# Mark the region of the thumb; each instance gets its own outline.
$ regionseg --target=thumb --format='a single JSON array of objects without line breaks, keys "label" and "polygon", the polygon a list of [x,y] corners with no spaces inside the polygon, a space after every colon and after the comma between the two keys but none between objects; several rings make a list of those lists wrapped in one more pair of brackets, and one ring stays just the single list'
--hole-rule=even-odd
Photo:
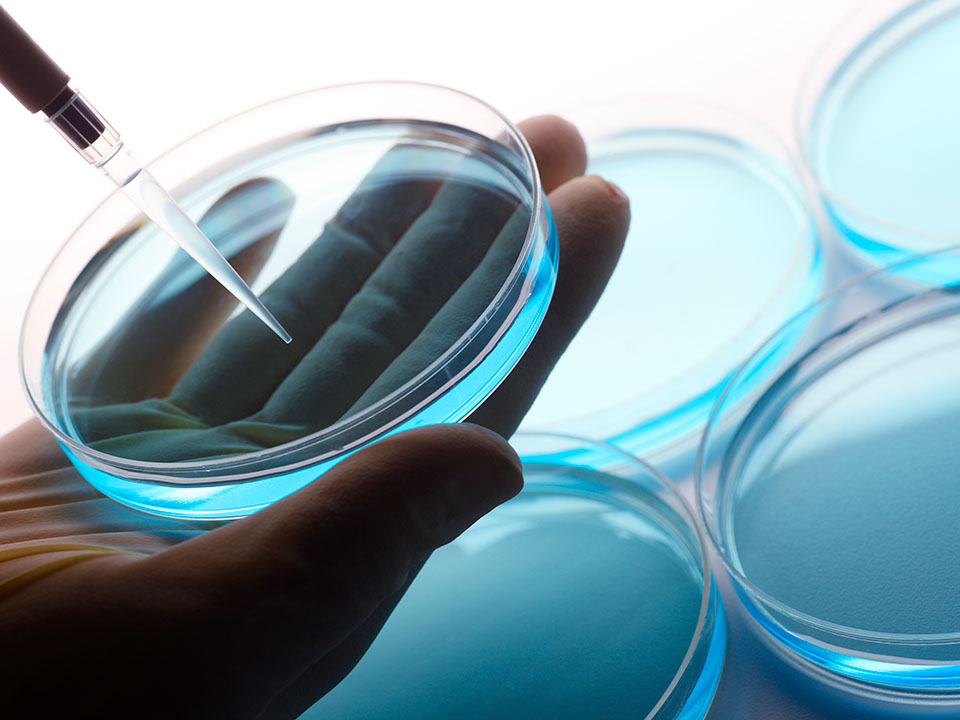
[{"label": "thumb", "polygon": [[250,517],[222,527],[139,563],[152,583],[163,581],[165,594],[178,585],[203,604],[196,626],[209,636],[204,648],[215,647],[234,672],[232,687],[250,690],[246,710],[269,699],[346,639],[386,601],[397,595],[434,549],[454,539],[480,517],[518,492],[523,484],[519,459],[506,442],[490,431],[469,424],[426,427],[388,437],[346,459],[310,485]]}]

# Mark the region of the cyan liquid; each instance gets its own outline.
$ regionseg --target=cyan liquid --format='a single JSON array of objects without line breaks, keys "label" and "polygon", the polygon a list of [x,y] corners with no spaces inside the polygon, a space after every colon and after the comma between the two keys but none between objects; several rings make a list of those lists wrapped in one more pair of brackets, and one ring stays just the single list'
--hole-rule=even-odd
[{"label": "cyan liquid", "polygon": [[[456,541],[434,552],[365,656],[341,684],[307,711],[302,718],[350,718],[464,720],[519,718],[562,720],[644,718],[654,708],[679,668],[695,634],[704,586],[702,568],[683,532],[671,524],[680,520],[653,495],[630,508],[603,497],[600,474],[570,469],[556,486],[552,468],[527,467],[525,491],[481,520]],[[702,671],[709,673],[708,705],[723,656],[710,656],[711,667],[706,671],[708,640],[693,658],[691,672],[685,674],[664,717],[700,718],[707,705],[698,706],[696,716],[682,710]]]},{"label": "cyan liquid", "polygon": [[[960,236],[960,216],[955,208],[960,181],[960,97],[955,91],[960,60],[960,3],[952,0],[916,3],[880,28],[849,56],[823,91],[813,114],[807,139],[807,157],[827,194],[827,207],[839,227],[857,245],[885,264],[901,258],[904,250],[916,252],[954,244]],[[925,239],[915,231],[941,235]]]},{"label": "cyan liquid", "polygon": [[[828,367],[825,373],[799,389],[781,381],[765,396],[738,437],[750,439],[748,444],[735,445],[728,455],[728,489],[721,501],[720,530],[730,548],[734,564],[752,583],[773,598],[817,619],[860,631],[914,635],[960,632],[960,563],[956,560],[960,533],[960,385],[956,382],[960,350],[960,315],[954,313],[897,332]],[[960,660],[957,644],[872,644],[800,626],[800,633],[837,646],[874,655],[944,662]],[[860,673],[870,664],[836,657],[832,659],[843,672]]]},{"label": "cyan liquid", "polygon": [[[169,462],[244,454],[295,440],[356,416],[424,372],[463,336],[491,304],[513,270],[527,234],[532,206],[530,182],[502,146],[448,126],[402,123],[369,123],[333,128],[265,147],[196,180],[180,199],[182,206],[244,276],[296,340],[285,347],[151,223],[137,226],[104,248],[78,280],[50,337],[45,370],[46,404],[58,425],[66,434],[100,451],[130,459]],[[511,331],[514,342],[526,343],[542,316],[544,302],[529,312],[520,312]],[[521,348],[513,347],[495,367],[486,365],[471,376],[471,387],[484,388]],[[466,392],[453,403],[461,409],[482,400]],[[450,420],[449,407],[420,423]],[[437,389],[450,378],[440,372],[436,377]]]},{"label": "cyan liquid", "polygon": [[592,145],[589,172],[598,173],[618,184],[631,199],[632,221],[621,259],[599,303],[557,365],[523,424],[525,428],[559,430],[607,439],[635,453],[646,453],[701,426],[728,375],[793,313],[816,297],[820,274],[817,242],[796,181],[775,161],[752,147],[721,136],[682,130],[652,129],[619,134]]}]

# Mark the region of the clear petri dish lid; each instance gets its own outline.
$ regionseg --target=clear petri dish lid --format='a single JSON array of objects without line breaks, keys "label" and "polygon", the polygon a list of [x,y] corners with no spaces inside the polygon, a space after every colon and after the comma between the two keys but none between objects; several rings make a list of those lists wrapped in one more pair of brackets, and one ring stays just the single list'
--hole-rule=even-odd
[{"label": "clear petri dish lid", "polygon": [[[874,0],[864,3],[842,23],[819,50],[806,75],[798,97],[795,118],[798,141],[833,224],[851,244],[879,265],[887,265],[920,254],[960,243],[960,219],[955,211],[955,191],[960,185],[960,136],[955,132],[960,122],[960,99],[953,90],[960,61],[960,3],[955,0]],[[956,275],[958,268],[946,268]]]},{"label": "clear petri dish lid", "polygon": [[520,494],[480,520],[463,535],[431,556],[363,658],[346,678],[301,717],[305,719],[358,717],[484,720],[513,717],[558,720],[591,717],[701,720],[709,708],[721,671],[725,642],[724,618],[694,514],[665,477],[650,466],[610,446],[569,436],[518,434],[512,441],[523,459],[525,486]]},{"label": "clear petri dish lid", "polygon": [[733,371],[783,322],[818,296],[821,278],[819,242],[804,184],[791,156],[774,135],[751,120],[722,108],[680,101],[638,99],[594,104],[562,113],[581,128],[588,143],[588,169],[618,184],[631,199],[632,220],[623,254],[598,305],[558,363],[523,424],[522,428],[555,430],[602,438],[632,452],[661,460],[681,449],[693,448],[714,401]]},{"label": "clear petri dish lid", "polygon": [[[916,279],[932,268],[960,260],[960,247],[910,260],[849,284],[798,315],[777,333],[798,336],[790,353],[771,363],[770,347],[778,342],[776,335],[732,379],[714,410],[702,441],[697,470],[698,497],[706,529],[755,620],[781,648],[805,664],[890,693],[932,697],[932,704],[960,704],[960,575],[955,555],[960,514],[960,485],[956,471],[960,457],[960,396],[956,375],[960,352],[960,279],[936,285]],[[763,382],[753,383],[750,374],[765,366]]]},{"label": "clear petri dish lid", "polygon": [[295,338],[287,347],[241,307],[153,224],[145,222],[120,192],[110,197],[76,230],[39,284],[24,323],[20,358],[24,385],[35,410],[83,474],[106,494],[147,511],[196,518],[224,518],[246,514],[304,485],[337,460],[387,433],[423,424],[460,421],[509,373],[539,326],[553,289],[557,242],[532,153],[519,131],[494,109],[467,95],[440,87],[407,83],[368,83],[314,90],[260,106],[207,129],[169,152],[150,167]]}]

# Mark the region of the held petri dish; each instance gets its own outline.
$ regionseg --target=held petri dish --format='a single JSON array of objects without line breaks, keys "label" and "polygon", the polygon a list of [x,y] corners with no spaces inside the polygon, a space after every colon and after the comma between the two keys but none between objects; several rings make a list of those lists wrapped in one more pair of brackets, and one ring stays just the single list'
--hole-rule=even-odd
[{"label": "held petri dish", "polygon": [[386,434],[420,425],[463,420],[515,365],[540,324],[552,292],[556,269],[556,237],[532,154],[521,134],[500,113],[468,95],[435,86],[400,83],[368,83],[310,91],[258,107],[205,130],[160,158],[151,168],[295,338],[288,347],[274,338],[155,226],[145,221],[120,192],[108,198],[74,233],[42,279],[23,323],[21,369],[26,392],[38,415],[82,474],[106,495],[147,512],[198,519],[223,519],[249,514],[305,484],[350,453]]},{"label": "held petri dish", "polygon": [[[910,3],[900,0],[872,0],[848,18],[820,50],[803,83],[797,105],[796,126],[805,161],[817,183],[827,213],[842,236],[870,260],[882,266],[960,243],[960,222],[955,205],[956,190],[960,187],[960,98],[953,90],[960,61],[960,3],[956,0],[928,0]],[[942,282],[960,273],[960,267],[949,267],[930,277],[931,282]]]},{"label": "held petri dish", "polygon": [[535,719],[629,718],[701,720],[709,708],[721,671],[726,633],[720,598],[711,577],[704,543],[690,507],[656,469],[612,447],[568,436],[519,434],[512,440],[524,462],[525,487],[520,494],[481,519],[463,535],[431,556],[363,658],[339,685],[300,717],[305,718],[396,718],[484,720],[519,717]]},{"label": "held petri dish", "polygon": [[664,461],[682,448],[692,453],[714,400],[732,373],[764,339],[798,310],[816,299],[822,275],[818,237],[800,172],[778,139],[763,127],[722,108],[675,101],[639,100],[630,103],[600,104],[566,114],[588,137],[588,170],[616,182],[631,199],[632,221],[621,258],[599,303],[554,370],[524,422],[523,428],[554,430],[601,438],[634,453]]},{"label": "held petri dish", "polygon": [[955,555],[960,529],[960,442],[960,389],[955,377],[960,357],[960,282],[934,286],[902,275],[924,276],[928,266],[960,260],[960,250],[953,249],[908,261],[849,285],[797,316],[777,334],[804,331],[790,353],[757,385],[750,375],[770,361],[764,347],[734,376],[715,408],[701,445],[697,471],[698,495],[705,526],[747,609],[776,645],[811,669],[828,670],[860,687],[950,702],[960,699],[960,571]]}]

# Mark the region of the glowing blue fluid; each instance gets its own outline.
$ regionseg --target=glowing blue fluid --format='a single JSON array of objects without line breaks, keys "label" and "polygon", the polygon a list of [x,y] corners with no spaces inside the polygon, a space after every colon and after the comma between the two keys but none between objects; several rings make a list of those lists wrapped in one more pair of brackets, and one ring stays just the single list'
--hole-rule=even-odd
[{"label": "glowing blue fluid", "polygon": [[[753,614],[776,638],[808,660],[860,680],[916,690],[956,690],[960,685],[960,568],[956,556],[960,510],[960,445],[957,441],[960,395],[955,373],[960,355],[960,317],[955,310],[905,328],[889,322],[890,332],[864,347],[853,345],[839,357],[833,357],[808,383],[793,387],[788,378],[773,385],[753,411],[728,456],[729,483],[720,512],[720,528],[737,571],[768,596],[819,622],[815,627],[752,596],[749,588],[740,588]],[[815,352],[829,353],[833,336]]]},{"label": "glowing blue fluid", "polygon": [[[168,350],[176,359],[160,369],[171,376],[159,382],[135,363],[115,361],[151,338],[147,321],[173,306],[189,326],[190,299],[204,277],[201,269],[152,225],[135,226],[102,250],[79,277],[49,336],[43,371],[44,412],[70,439],[134,463],[108,462],[62,444],[81,474],[106,495],[148,512],[197,519],[224,519],[246,515],[307,484],[351,451],[382,435],[424,425],[462,420],[496,388],[527,348],[547,309],[556,274],[556,232],[548,210],[536,230],[538,241],[523,245],[533,205],[531,182],[503,146],[444,125],[375,122],[332,128],[273,144],[220,166],[214,174],[199,178],[179,199],[183,209],[196,219],[227,256],[245,253],[262,261],[252,289],[263,297],[294,268],[317,247],[345,266],[322,284],[315,272],[292,273],[301,287],[314,281],[316,298],[299,311],[303,317],[351,281],[354,258],[381,260],[370,239],[340,228],[346,221],[363,236],[365,212],[377,213],[381,235],[396,221],[402,238],[426,210],[410,211],[421,201],[441,214],[447,224],[421,223],[414,247],[459,258],[469,252],[478,258],[465,279],[452,270],[425,277],[408,300],[415,307],[421,296],[438,298],[439,308],[422,317],[409,310],[405,295],[389,308],[425,323],[409,334],[360,391],[367,398],[328,423],[290,417],[324,408],[324,402],[303,402],[295,391],[269,421],[257,417],[284,380],[308,363],[300,362],[319,341],[307,341],[303,320],[292,347],[273,341],[245,367],[196,386],[225,385],[226,404],[248,392],[243,371],[258,376],[275,361],[291,366],[258,398],[260,385],[254,382],[250,414],[202,423],[185,413],[179,427],[181,407],[166,396],[218,332],[245,317],[230,297],[218,298],[196,309],[220,313],[196,333],[171,334],[182,346],[153,348],[149,361]],[[316,435],[335,423],[344,432],[276,460],[253,458],[238,471],[240,482],[222,482],[225,471],[201,466],[207,459],[250,454]],[[392,416],[370,414],[356,419],[414,377],[420,392],[401,395]],[[105,409],[130,439],[97,433]],[[486,228],[487,210],[501,212],[504,220],[479,239],[470,234],[471,227]],[[193,432],[209,438],[210,452],[188,455]],[[410,257],[413,249],[396,238],[382,254]],[[218,447],[220,431],[234,424],[249,435],[224,435],[228,442]],[[356,292],[338,302],[348,303],[368,287],[359,268]],[[453,288],[449,297],[431,289],[434,276]],[[467,332],[483,312],[495,319],[477,331]],[[182,452],[183,457],[151,457],[143,449]],[[153,417],[144,408],[160,407],[158,427],[141,425]],[[303,374],[306,391],[311,377],[322,378],[328,366]],[[252,333],[238,338],[243,346],[260,347]],[[211,209],[239,188],[245,189],[211,215]],[[445,353],[461,337],[468,338],[460,353]],[[456,220],[470,211],[479,214],[474,223]],[[502,303],[486,305],[501,291]],[[141,460],[165,464],[143,468]],[[376,315],[364,317],[376,329]],[[177,468],[194,460],[197,468]],[[444,367],[431,365],[444,355]],[[249,436],[254,443],[232,441]]]},{"label": "glowing blue fluid", "polygon": [[525,420],[523,429],[548,429],[602,438],[634,453],[644,455],[701,427],[730,374],[789,317],[817,298],[821,275],[818,239],[797,180],[786,167],[756,148],[723,136],[686,130],[648,129],[618,134],[592,145],[589,172],[595,172],[618,184],[632,200],[632,221],[623,254],[595,310],[561,358]]},{"label": "glowing blue fluid", "polygon": [[[844,61],[823,91],[813,112],[805,141],[807,158],[822,186],[829,215],[848,240],[878,263],[886,265],[915,253],[945,247],[960,241],[960,216],[956,211],[956,196],[960,183],[960,95],[953,91],[960,62],[960,4],[954,0],[916,2],[875,31]],[[960,268],[954,263],[948,268],[955,278]]]},{"label": "glowing blue fluid", "polygon": [[[686,539],[670,524],[669,511],[651,495],[649,507],[623,506],[603,494],[596,475],[571,470],[565,478],[533,468],[526,471],[526,487],[520,496],[492,512],[453,543],[437,551],[426,564],[363,659],[342,682],[301,717],[305,718],[397,718],[485,720],[518,717],[536,719],[643,718],[654,709],[683,662],[696,631],[704,587],[701,565]],[[672,695],[655,717],[700,720],[708,710],[720,673],[726,636],[723,616],[715,592],[711,598],[706,629]]]}]

